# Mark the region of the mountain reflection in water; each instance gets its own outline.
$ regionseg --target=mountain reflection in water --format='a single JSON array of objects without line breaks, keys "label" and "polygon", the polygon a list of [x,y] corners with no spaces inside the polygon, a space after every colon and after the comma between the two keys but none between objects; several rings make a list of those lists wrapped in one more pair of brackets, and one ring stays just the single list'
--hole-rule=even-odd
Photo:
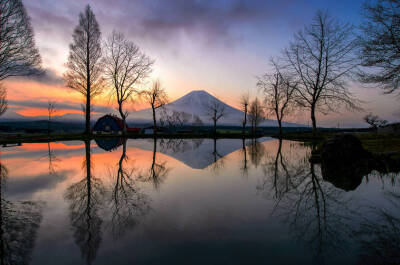
[{"label": "mountain reflection in water", "polygon": [[239,140],[229,139],[164,139],[128,140],[115,138],[81,142],[77,141],[36,144],[24,144],[18,147],[2,148],[0,158],[1,209],[0,214],[0,264],[166,264],[241,264],[245,263],[298,264],[399,264],[400,248],[399,173],[382,174],[374,171],[363,178],[359,186],[350,191],[340,189],[340,178],[333,184],[323,179],[320,166],[309,162],[311,148],[300,143],[269,138]]}]

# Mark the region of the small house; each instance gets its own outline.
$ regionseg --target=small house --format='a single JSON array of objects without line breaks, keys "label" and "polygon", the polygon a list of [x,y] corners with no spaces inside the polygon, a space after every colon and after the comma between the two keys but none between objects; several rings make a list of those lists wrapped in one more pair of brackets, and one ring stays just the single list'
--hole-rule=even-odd
[{"label": "small house", "polygon": [[[115,115],[108,114],[98,119],[93,128],[92,132],[95,134],[122,134],[123,130],[123,120]],[[138,133],[140,132],[140,128],[129,128],[127,125],[127,129],[126,127],[128,133]]]}]

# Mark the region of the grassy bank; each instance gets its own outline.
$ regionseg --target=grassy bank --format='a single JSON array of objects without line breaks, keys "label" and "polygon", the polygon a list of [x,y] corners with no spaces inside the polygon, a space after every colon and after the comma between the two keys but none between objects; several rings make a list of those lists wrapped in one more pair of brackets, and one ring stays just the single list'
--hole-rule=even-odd
[{"label": "grassy bank", "polygon": [[[396,153],[400,154],[400,134],[390,134],[367,132],[359,133],[358,131],[353,133],[361,141],[364,148],[372,153],[378,154],[389,153]],[[314,136],[311,132],[295,132],[291,133],[286,133],[283,135],[283,139],[304,142],[312,144],[321,145],[323,141],[336,135],[341,133],[335,132],[320,132]]]}]

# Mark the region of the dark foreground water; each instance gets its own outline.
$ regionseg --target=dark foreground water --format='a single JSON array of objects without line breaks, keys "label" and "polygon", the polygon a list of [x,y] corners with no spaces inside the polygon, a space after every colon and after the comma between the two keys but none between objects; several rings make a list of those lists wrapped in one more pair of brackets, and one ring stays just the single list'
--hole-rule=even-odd
[{"label": "dark foreground water", "polygon": [[399,175],[372,172],[355,185],[342,184],[337,180],[334,185],[323,179],[319,165],[309,163],[310,149],[300,143],[264,138],[257,141],[227,140],[157,140],[129,140],[125,147],[120,139],[85,142],[59,142],[47,144],[23,144],[17,147],[1,148],[1,160],[0,264],[20,265],[25,264],[51,265],[56,264],[192,264],[400,264],[400,200]]}]

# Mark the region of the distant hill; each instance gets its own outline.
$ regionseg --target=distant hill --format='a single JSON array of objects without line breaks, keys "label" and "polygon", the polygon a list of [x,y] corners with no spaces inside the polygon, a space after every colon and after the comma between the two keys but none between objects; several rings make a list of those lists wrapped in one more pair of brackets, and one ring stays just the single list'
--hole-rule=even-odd
[{"label": "distant hill", "polygon": [[[206,106],[211,102],[216,101],[224,106],[226,115],[219,120],[217,124],[224,125],[236,125],[240,126],[244,115],[243,112],[221,101],[204,90],[196,90],[198,91],[193,91],[178,99],[166,105],[164,108],[169,112],[177,111],[178,112],[185,112],[193,117],[196,116],[200,117],[204,124],[211,124],[210,118],[205,115],[207,109]],[[128,121],[132,123],[146,121],[151,121],[152,117],[152,110],[149,108],[132,113],[129,117]],[[277,126],[277,120],[266,119],[261,125],[264,126]],[[285,122],[284,121],[283,126],[288,127],[305,127],[305,125]],[[159,118],[161,111],[159,108],[156,112]]]},{"label": "distant hill", "polygon": [[[212,124],[210,118],[205,115],[206,111],[206,106],[211,102],[216,101],[224,106],[226,115],[218,121],[218,125],[227,125],[240,126],[244,115],[243,112],[221,101],[204,90],[197,90],[191,92],[180,98],[166,105],[164,108],[168,113],[172,113],[173,111],[184,112],[190,115],[191,119],[189,122],[193,121],[194,117],[197,116],[201,119],[204,125]],[[143,124],[152,122],[152,110],[149,108],[131,113],[128,117],[128,123]],[[30,121],[47,120],[47,116],[41,116],[29,117],[21,115],[11,111],[7,111],[4,115],[0,117],[0,121]],[[65,115],[53,117],[53,121],[64,122],[83,122],[85,117],[81,114],[65,114]],[[277,120],[266,119],[260,126],[277,127]],[[283,124],[284,127],[306,127],[305,125],[293,123],[285,122]],[[94,122],[106,113],[102,114],[94,114],[91,118],[92,122]],[[156,109],[157,117],[158,119],[161,113],[161,109]]]}]

